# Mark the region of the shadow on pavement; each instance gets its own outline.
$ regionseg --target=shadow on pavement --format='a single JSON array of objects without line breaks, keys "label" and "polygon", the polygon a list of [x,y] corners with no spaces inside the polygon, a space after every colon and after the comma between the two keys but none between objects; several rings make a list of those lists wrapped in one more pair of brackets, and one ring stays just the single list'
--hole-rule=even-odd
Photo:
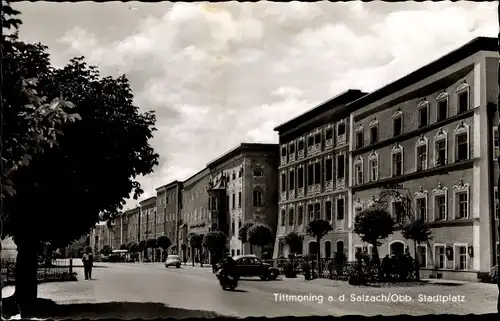
[{"label": "shadow on pavement", "polygon": [[184,318],[188,317],[193,318],[203,318],[220,317],[221,315],[211,311],[199,310],[192,310],[170,307],[162,303],[148,302],[116,302],[94,303],[70,304],[58,304],[51,300],[39,298],[36,303],[22,318],[65,319],[94,319],[109,318],[132,319],[140,318],[143,319],[166,318]]},{"label": "shadow on pavement", "polygon": [[272,282],[283,281],[282,279],[268,280],[262,280],[259,278],[240,278],[241,281],[248,281],[265,282]]}]

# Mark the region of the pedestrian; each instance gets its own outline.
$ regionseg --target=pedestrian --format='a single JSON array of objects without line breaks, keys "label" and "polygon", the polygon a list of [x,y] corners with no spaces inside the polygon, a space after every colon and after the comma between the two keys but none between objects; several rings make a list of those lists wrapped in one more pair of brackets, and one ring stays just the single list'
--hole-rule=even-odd
[{"label": "pedestrian", "polygon": [[84,255],[83,256],[82,260],[84,268],[85,281],[86,280],[90,280],[91,278],[92,269],[93,263],[93,257],[91,253],[90,254],[90,249],[87,248]]}]

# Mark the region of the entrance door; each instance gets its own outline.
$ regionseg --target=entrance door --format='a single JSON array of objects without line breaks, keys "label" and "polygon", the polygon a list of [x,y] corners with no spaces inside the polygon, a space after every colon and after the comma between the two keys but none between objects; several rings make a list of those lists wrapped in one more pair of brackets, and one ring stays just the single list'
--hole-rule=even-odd
[{"label": "entrance door", "polygon": [[316,241],[312,241],[310,242],[309,243],[308,254],[317,256],[318,247]]},{"label": "entrance door", "polygon": [[400,256],[404,254],[404,244],[401,242],[395,242],[391,244],[390,249],[391,255]]}]

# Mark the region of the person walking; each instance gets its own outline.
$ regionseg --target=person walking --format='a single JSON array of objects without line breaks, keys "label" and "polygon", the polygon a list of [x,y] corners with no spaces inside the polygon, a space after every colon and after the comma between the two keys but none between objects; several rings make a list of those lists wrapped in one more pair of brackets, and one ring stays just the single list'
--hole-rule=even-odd
[{"label": "person walking", "polygon": [[84,269],[85,280],[90,280],[91,278],[92,269],[93,263],[93,257],[88,248],[87,248],[82,258]]}]

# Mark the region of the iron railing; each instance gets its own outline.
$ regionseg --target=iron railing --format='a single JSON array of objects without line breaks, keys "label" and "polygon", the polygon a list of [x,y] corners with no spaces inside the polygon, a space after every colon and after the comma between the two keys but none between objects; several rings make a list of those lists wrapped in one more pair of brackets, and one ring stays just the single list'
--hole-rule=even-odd
[{"label": "iron railing", "polygon": [[[39,282],[44,282],[57,281],[68,280],[74,278],[72,260],[55,260],[49,265],[45,264],[45,262],[41,262],[38,267],[37,274],[37,278]],[[10,284],[14,282],[16,278],[15,267],[15,261],[11,260],[2,260],[1,265],[0,274],[4,285]]]}]

